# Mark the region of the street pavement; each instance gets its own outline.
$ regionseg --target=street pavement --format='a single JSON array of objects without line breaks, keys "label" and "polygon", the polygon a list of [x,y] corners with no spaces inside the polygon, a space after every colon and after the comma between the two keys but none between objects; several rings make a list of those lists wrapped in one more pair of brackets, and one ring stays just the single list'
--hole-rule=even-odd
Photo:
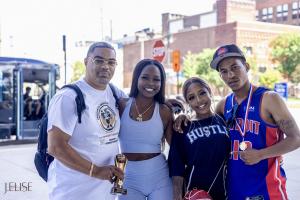
[{"label": "street pavement", "polygon": [[[0,146],[0,200],[48,200],[47,193],[47,186],[45,182],[40,178],[35,169],[33,161],[35,151],[36,147],[36,144],[28,144],[24,145],[14,145]],[[300,149],[297,150],[284,155],[284,167],[287,177],[287,191],[289,196],[289,200],[300,200]],[[291,111],[297,122],[300,127],[300,109],[292,109]],[[99,195],[99,200],[102,198]]]},{"label": "street pavement", "polygon": [[[37,173],[34,166],[33,160],[36,147],[36,144],[28,144],[26,145],[21,145],[1,146],[0,149],[0,200],[47,200],[47,185],[42,180]],[[18,188],[21,183],[21,191],[13,191],[5,193],[5,188],[11,187],[14,188],[14,184],[17,184]]]}]

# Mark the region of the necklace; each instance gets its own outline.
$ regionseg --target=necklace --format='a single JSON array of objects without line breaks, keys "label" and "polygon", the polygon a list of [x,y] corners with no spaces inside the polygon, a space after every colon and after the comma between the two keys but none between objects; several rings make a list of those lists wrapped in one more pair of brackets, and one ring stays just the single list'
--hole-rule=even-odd
[{"label": "necklace", "polygon": [[143,115],[152,107],[153,103],[150,104],[150,106],[148,106],[147,110],[146,108],[144,112],[140,113],[137,106],[136,101],[135,99],[135,107],[138,114],[138,117],[136,117],[136,120],[140,122],[143,121]]},{"label": "necklace", "polygon": [[[235,119],[238,130],[240,133],[242,137],[242,141],[239,146],[239,147],[241,151],[245,151],[246,150],[248,146],[246,142],[244,140],[246,132],[246,122],[248,118],[248,114],[250,105],[253,92],[253,88],[251,83],[250,85],[250,90],[249,90],[247,103],[245,116],[244,119],[243,129],[241,128],[239,124],[236,120],[237,119]],[[232,107],[233,105],[233,99],[235,98],[232,98]]]}]

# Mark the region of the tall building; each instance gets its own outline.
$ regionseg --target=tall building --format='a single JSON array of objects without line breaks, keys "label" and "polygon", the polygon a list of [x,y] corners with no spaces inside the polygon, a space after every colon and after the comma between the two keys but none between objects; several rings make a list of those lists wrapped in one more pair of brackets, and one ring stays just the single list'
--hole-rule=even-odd
[{"label": "tall building", "polygon": [[300,25],[300,1],[298,0],[257,0],[256,3],[256,19],[259,21],[274,23],[287,24],[298,26]]},{"label": "tall building", "polygon": [[[212,11],[191,16],[185,16],[178,14],[174,14],[166,13],[162,14],[162,33],[156,37],[140,40],[136,40],[123,46],[124,72],[124,87],[130,87],[133,68],[138,61],[144,57],[151,58],[153,45],[157,39],[163,40],[166,46],[167,51],[167,55],[163,62],[168,74],[172,72],[170,54],[174,49],[179,49],[183,58],[188,53],[198,53],[207,48],[215,48],[221,45],[229,43],[234,43],[247,50],[247,55],[255,57],[260,71],[264,72],[268,66],[272,68],[273,64],[270,59],[270,53],[269,44],[271,40],[280,34],[290,32],[296,32],[300,33],[300,29],[298,21],[300,15],[294,16],[296,12],[299,13],[299,2],[294,0],[217,0]],[[175,93],[175,90],[166,88],[168,93]]]}]

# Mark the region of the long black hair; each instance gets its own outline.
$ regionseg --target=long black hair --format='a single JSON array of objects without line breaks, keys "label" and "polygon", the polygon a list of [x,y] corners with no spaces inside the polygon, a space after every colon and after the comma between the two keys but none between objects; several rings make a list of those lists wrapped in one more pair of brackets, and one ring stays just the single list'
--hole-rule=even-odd
[{"label": "long black hair", "polygon": [[166,77],[163,65],[159,62],[153,59],[144,59],[140,61],[139,61],[136,66],[133,73],[131,88],[129,96],[132,97],[136,98],[138,94],[138,80],[144,68],[149,65],[153,65],[157,67],[159,69],[161,77],[161,84],[160,91],[154,96],[154,100],[161,104],[163,104],[165,101],[165,85]]}]

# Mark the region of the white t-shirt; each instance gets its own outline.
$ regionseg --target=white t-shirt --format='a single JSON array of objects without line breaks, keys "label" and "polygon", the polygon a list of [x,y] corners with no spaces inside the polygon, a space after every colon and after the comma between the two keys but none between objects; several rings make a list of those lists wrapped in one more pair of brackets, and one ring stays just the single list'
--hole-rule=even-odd
[{"label": "white t-shirt", "polygon": [[[59,128],[64,132],[70,135],[69,145],[73,148],[84,158],[98,166],[109,165],[113,165],[115,155],[119,153],[119,146],[118,137],[120,126],[119,112],[115,105],[115,99],[109,85],[104,91],[97,90],[93,88],[82,79],[76,83],[80,88],[84,96],[86,107],[82,114],[81,123],[78,123],[78,119],[75,100],[76,94],[74,90],[67,88],[58,91],[54,97],[50,101],[48,112],[48,132],[53,125]],[[49,200],[94,200],[98,199],[113,200],[116,196],[109,194],[113,185],[109,181],[97,179],[70,168],[66,166],[59,161],[54,159],[49,168],[48,173]],[[127,96],[121,91],[117,89],[116,91],[119,98]]]}]

